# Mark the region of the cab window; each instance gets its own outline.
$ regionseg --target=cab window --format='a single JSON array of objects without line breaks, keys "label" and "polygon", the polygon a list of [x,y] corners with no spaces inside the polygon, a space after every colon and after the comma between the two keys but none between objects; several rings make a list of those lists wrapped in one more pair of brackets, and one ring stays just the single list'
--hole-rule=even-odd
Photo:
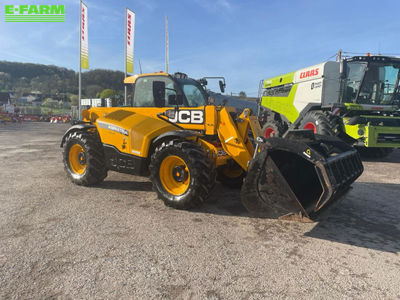
[{"label": "cab window", "polygon": [[203,106],[205,103],[203,94],[199,88],[197,86],[193,85],[183,85],[183,90],[187,100],[189,108],[190,107],[196,107]]},{"label": "cab window", "polygon": [[208,98],[200,84],[195,81],[191,79],[177,79],[178,82],[181,86],[184,94],[187,101],[187,106],[192,107],[197,107],[206,105],[207,101],[207,97]]},{"label": "cab window", "polygon": [[[165,76],[147,76],[138,78],[135,83],[133,103],[133,107],[163,107],[168,106],[168,96],[172,93],[174,93],[174,82],[169,78]],[[165,92],[159,93],[154,94],[154,82],[165,82]]]}]

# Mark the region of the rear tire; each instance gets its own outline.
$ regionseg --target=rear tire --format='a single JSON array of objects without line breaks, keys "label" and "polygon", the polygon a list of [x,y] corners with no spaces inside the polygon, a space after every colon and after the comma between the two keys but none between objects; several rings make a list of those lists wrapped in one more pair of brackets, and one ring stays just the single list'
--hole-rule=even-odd
[{"label": "rear tire", "polygon": [[149,166],[150,174],[150,179],[153,185],[153,189],[161,200],[168,206],[178,209],[187,209],[199,206],[206,201],[215,183],[215,171],[213,165],[206,154],[200,146],[190,141],[172,140],[163,143],[155,149],[154,153],[151,157],[151,161]]},{"label": "rear tire", "polygon": [[97,134],[84,131],[76,131],[69,133],[65,140],[63,148],[63,160],[65,169],[72,182],[78,185],[88,186],[97,184],[103,181],[107,176],[107,170],[105,166],[103,148],[100,140]]},{"label": "rear tire", "polygon": [[245,173],[241,167],[235,162],[232,162],[218,168],[217,171],[217,179],[221,184],[230,188],[240,189],[243,183],[243,181],[245,177]]},{"label": "rear tire", "polygon": [[321,111],[311,111],[307,113],[306,114],[302,120],[299,125],[300,129],[310,129],[314,131],[314,133],[322,135],[331,136],[335,135],[334,134],[333,127],[327,116]]}]

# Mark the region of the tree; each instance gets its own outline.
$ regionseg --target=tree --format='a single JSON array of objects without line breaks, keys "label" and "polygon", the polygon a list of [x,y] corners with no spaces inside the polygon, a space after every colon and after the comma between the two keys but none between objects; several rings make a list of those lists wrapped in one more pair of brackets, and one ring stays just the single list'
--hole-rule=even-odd
[{"label": "tree", "polygon": [[85,89],[85,93],[86,97],[91,98],[96,98],[98,95],[103,89],[100,85],[94,84],[92,85],[88,85]]},{"label": "tree", "polygon": [[77,95],[72,95],[70,96],[71,106],[78,106],[78,100],[79,100]]},{"label": "tree", "polygon": [[54,100],[51,98],[46,98],[44,101],[43,99],[42,106],[49,107],[53,107],[54,105]]},{"label": "tree", "polygon": [[117,94],[115,90],[109,89],[104,89],[100,94],[100,98],[115,98],[116,94]]},{"label": "tree", "polygon": [[[56,95],[69,93],[74,94],[78,94],[78,74],[72,70],[55,66],[26,63],[9,62],[0,60],[0,90],[9,91],[13,91],[16,96],[20,97],[25,93],[29,93],[33,91],[40,91],[44,97],[51,97],[54,99],[65,99]],[[83,98],[93,98],[98,97],[101,92],[105,89],[112,89],[118,94],[123,94],[124,87],[123,82],[125,74],[119,71],[97,69],[82,73]]]},{"label": "tree", "polygon": [[239,97],[244,98],[248,97],[247,96],[245,92],[244,91],[240,91],[239,93]]},{"label": "tree", "polygon": [[11,84],[10,86],[10,81],[11,77],[10,74],[2,72],[0,72],[0,90],[5,91],[3,92],[7,92],[10,90]]}]

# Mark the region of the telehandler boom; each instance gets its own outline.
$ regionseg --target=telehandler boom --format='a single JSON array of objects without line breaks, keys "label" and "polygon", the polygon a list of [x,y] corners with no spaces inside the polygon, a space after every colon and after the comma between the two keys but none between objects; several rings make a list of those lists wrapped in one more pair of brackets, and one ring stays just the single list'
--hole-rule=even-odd
[{"label": "telehandler boom", "polygon": [[224,184],[242,186],[241,198],[244,205],[253,215],[272,218],[314,218],[321,208],[332,202],[345,192],[363,171],[362,164],[356,151],[336,137],[324,137],[307,130],[292,131],[286,138],[272,138],[265,140],[257,118],[248,107],[239,114],[233,107],[211,105],[203,85],[208,82],[204,79],[198,81],[188,78],[183,72],[172,75],[163,72],[131,76],[124,80],[132,89],[129,107],[94,107],[82,111],[83,121],[71,127],[62,138],[64,168],[72,181],[80,185],[91,185],[98,184],[105,179],[109,170],[141,176],[149,176],[154,189],[166,205],[179,209],[188,209],[206,202],[217,180]]}]

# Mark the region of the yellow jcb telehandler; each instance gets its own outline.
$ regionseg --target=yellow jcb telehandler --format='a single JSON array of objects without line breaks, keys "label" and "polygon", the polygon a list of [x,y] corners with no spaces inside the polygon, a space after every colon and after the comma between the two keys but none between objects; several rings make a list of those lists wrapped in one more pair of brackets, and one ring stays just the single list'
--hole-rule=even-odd
[{"label": "yellow jcb telehandler", "polygon": [[[357,151],[336,137],[322,137],[308,130],[291,131],[283,138],[264,139],[257,117],[247,108],[239,113],[232,107],[213,105],[205,89],[206,79],[194,80],[181,73],[171,75],[163,72],[131,76],[125,79],[125,84],[131,87],[128,107],[94,107],[82,111],[82,121],[69,128],[62,139],[63,159],[66,172],[74,183],[87,186],[98,184],[106,178],[108,170],[149,177],[158,196],[166,205],[180,209],[192,208],[206,202],[217,180],[224,184],[232,186],[242,186],[241,201],[251,214],[261,217],[295,219],[313,219],[322,208],[341,196],[364,170]],[[221,80],[220,85],[222,92],[226,83]]]}]

